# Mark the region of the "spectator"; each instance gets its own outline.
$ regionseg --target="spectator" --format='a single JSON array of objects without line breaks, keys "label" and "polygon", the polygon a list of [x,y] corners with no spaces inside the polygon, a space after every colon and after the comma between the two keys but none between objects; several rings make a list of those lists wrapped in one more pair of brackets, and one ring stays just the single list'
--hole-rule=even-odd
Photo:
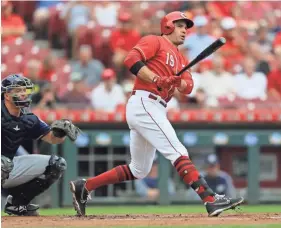
[{"label": "spectator", "polygon": [[61,4],[61,1],[57,1],[52,0],[50,1],[40,0],[42,1],[37,1],[36,8],[36,9],[33,14],[33,24],[35,32],[36,38],[39,39],[47,39],[48,37],[47,31],[48,27],[47,25],[50,15],[50,9],[57,6],[59,4]]},{"label": "spectator", "polygon": [[120,14],[118,18],[119,22],[119,28],[112,32],[110,39],[110,46],[113,52],[113,64],[115,65],[116,69],[120,69],[118,73],[118,82],[120,82],[122,77],[122,79],[127,76],[128,72],[124,66],[123,62],[128,52],[129,51],[134,47],[139,40],[140,39],[140,35],[138,31],[133,28],[132,17],[132,15],[128,13],[125,12]]},{"label": "spectator", "polygon": [[122,87],[126,98],[126,104],[129,99],[131,97],[134,85],[134,80],[130,79],[126,79],[128,80],[124,80],[122,83]]},{"label": "spectator", "polygon": [[80,72],[83,77],[84,82],[90,87],[94,87],[95,86],[99,83],[101,79],[101,75],[104,69],[104,67],[102,63],[98,60],[92,58],[92,49],[90,46],[86,45],[82,45],[79,50],[79,60],[70,65],[72,65],[72,70],[75,72]]},{"label": "spectator", "polygon": [[90,103],[90,99],[87,98],[85,90],[86,90],[86,86],[81,73],[79,72],[72,72],[70,76],[70,79],[71,85],[68,92],[62,96],[61,101],[69,107],[81,108],[82,109],[86,107],[89,107]]},{"label": "spectator", "polygon": [[195,91],[194,96],[190,97],[188,97],[188,103],[193,105],[197,108],[204,108],[206,104],[207,99],[206,92],[201,88],[199,88]]},{"label": "spectator", "polygon": [[270,67],[268,61],[269,58],[270,60],[270,54],[268,51],[267,53],[263,52],[261,46],[256,42],[252,42],[250,43],[249,44],[249,49],[251,54],[255,61],[256,65],[256,71],[259,72],[264,73],[262,74],[268,75],[269,71],[270,71]]},{"label": "spectator", "polygon": [[[156,159],[154,159],[152,167],[150,172],[145,178],[137,180],[134,181],[136,192],[139,196],[144,198],[147,200],[155,201],[159,198],[160,192],[158,186],[158,164]],[[171,178],[169,178],[168,181],[168,189],[169,195],[171,195],[175,194],[175,185]]]},{"label": "spectator", "polygon": [[5,1],[1,1],[1,9],[2,13],[1,20],[2,31],[1,36],[2,42],[15,40],[17,38],[21,37],[25,34],[26,30],[26,26],[25,26],[24,22],[20,16],[12,13],[13,8],[12,3],[6,0]]},{"label": "spectator", "polygon": [[204,72],[202,76],[203,81],[202,79],[201,85],[204,91],[206,91],[208,99],[209,98],[220,98],[225,97],[230,94],[233,94],[235,91],[233,76],[225,70],[225,62],[221,56],[217,55],[213,58],[213,70]]},{"label": "spectator", "polygon": [[32,96],[32,100],[35,105],[36,105],[35,108],[39,108],[40,110],[47,109],[53,110],[56,108],[57,104],[58,100],[59,101],[51,84],[47,83],[48,84],[43,85],[39,93],[36,94]]},{"label": "spectator", "polygon": [[167,104],[167,111],[179,111],[180,109],[180,105],[178,100],[176,96],[173,96],[169,102]]},{"label": "spectator", "polygon": [[103,81],[97,87],[93,89],[91,96],[91,102],[94,109],[98,111],[105,112],[112,112],[116,110],[117,106],[121,104],[125,104],[126,100],[122,87],[118,84],[116,82],[116,72],[111,69],[105,69],[102,75],[102,79]]},{"label": "spectator", "polygon": [[33,82],[34,86],[34,95],[40,92],[41,88],[46,84],[48,83],[48,81],[42,80],[41,81],[40,74],[41,64],[38,60],[32,59],[27,62],[24,72],[25,77],[29,78]]},{"label": "spectator", "polygon": [[197,16],[194,18],[195,32],[186,37],[183,47],[187,52],[186,54],[187,58],[191,60],[197,56],[202,50],[203,47],[209,46],[212,42],[216,41],[214,37],[208,34],[208,19],[204,16]]},{"label": "spectator", "polygon": [[241,62],[242,61],[243,53],[247,51],[247,43],[243,36],[239,32],[238,30],[236,21],[231,17],[226,17],[221,20],[221,27],[223,31],[223,35],[226,39],[227,41],[226,43],[220,50],[221,55],[226,58],[228,66],[231,68],[236,64]]},{"label": "spectator", "polygon": [[244,61],[243,66],[244,64],[244,72],[236,75],[235,78],[235,83],[236,95],[241,98],[246,99],[262,99],[266,98],[266,94],[267,82],[266,76],[263,73],[255,71],[255,63],[253,59],[249,57],[247,57]]},{"label": "spectator", "polygon": [[120,7],[118,2],[108,2],[104,1],[97,4],[94,8],[94,14],[95,20],[100,26],[107,27],[112,27],[116,26],[117,22],[117,16],[119,8]]},{"label": "spectator", "polygon": [[277,67],[276,69],[271,71],[268,76],[268,95],[278,100],[281,100],[281,45],[278,52],[278,48],[276,51]]},{"label": "spectator", "polygon": [[266,24],[261,24],[257,30],[256,36],[256,40],[260,45],[261,49],[260,49],[264,54],[270,52],[272,48],[272,44],[269,38],[269,30]]},{"label": "spectator", "polygon": [[273,46],[275,49],[275,47],[280,45],[281,47],[281,31],[278,33],[277,33],[273,42]]},{"label": "spectator", "polygon": [[54,80],[55,76],[55,69],[56,57],[51,54],[50,54],[44,58],[41,70],[39,74],[40,74],[40,79],[43,80],[50,82],[52,82]]},{"label": "spectator", "polygon": [[72,58],[76,58],[76,50],[78,43],[77,37],[78,38],[79,36],[80,31],[81,33],[80,27],[83,26],[87,26],[88,23],[93,19],[92,16],[92,8],[91,10],[92,3],[87,1],[82,0],[80,1],[72,1],[68,2],[61,13],[61,15],[64,19],[67,25],[68,33],[71,38],[72,42]]},{"label": "spectator", "polygon": [[222,195],[226,195],[227,197],[234,198],[236,197],[236,192],[233,183],[232,177],[227,173],[221,170],[217,156],[214,154],[209,154],[206,159],[206,166],[207,166],[206,170],[202,174],[208,184],[212,190],[218,194]]}]

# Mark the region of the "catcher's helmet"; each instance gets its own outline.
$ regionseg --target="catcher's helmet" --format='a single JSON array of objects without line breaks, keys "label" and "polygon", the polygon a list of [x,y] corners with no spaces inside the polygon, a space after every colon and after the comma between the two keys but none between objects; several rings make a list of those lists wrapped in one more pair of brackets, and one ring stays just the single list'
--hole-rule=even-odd
[{"label": "catcher's helmet", "polygon": [[[33,92],[34,86],[30,79],[24,77],[19,74],[12,74],[3,79],[1,83],[1,100],[4,99],[4,93],[11,93],[14,105],[20,108],[27,107],[29,107],[31,103],[31,97]],[[18,89],[18,92],[13,90]]]},{"label": "catcher's helmet", "polygon": [[164,17],[162,18],[161,23],[161,34],[167,35],[172,33],[174,31],[175,27],[173,22],[174,22],[178,20],[183,20],[186,22],[187,28],[189,28],[193,27],[194,24],[192,20],[188,19],[186,15],[183,13],[179,11],[175,11],[168,14]]}]

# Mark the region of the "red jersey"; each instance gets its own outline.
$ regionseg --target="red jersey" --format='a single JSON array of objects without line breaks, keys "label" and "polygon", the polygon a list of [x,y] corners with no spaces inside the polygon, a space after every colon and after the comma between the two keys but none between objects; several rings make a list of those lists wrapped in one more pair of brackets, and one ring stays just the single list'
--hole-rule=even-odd
[{"label": "red jersey", "polygon": [[126,33],[121,32],[120,30],[113,31],[110,39],[110,45],[112,50],[115,51],[119,48],[123,50],[128,51],[132,49],[140,39],[141,37],[139,33],[135,30],[132,30]]},{"label": "red jersey", "polygon": [[[183,67],[187,65],[187,60],[180,52],[176,46],[175,46],[168,40],[162,36],[149,35],[142,38],[137,44],[131,51],[132,52],[136,51],[140,53],[141,57],[141,61],[143,61],[148,68],[156,74],[160,76],[169,76],[176,75]],[[175,90],[175,87],[171,87],[170,89],[162,89],[162,91],[158,91],[156,85],[153,83],[148,83],[137,77],[136,78],[134,86],[134,90],[145,90],[160,96],[166,101],[170,100]],[[190,75],[188,72],[184,72],[181,76],[184,80],[186,78],[190,79]],[[130,62],[130,58],[126,65],[130,67],[136,62]]]},{"label": "red jersey", "polygon": [[[5,27],[8,28],[12,29],[13,28],[21,28],[25,26],[24,22],[21,17],[15,14],[12,14],[8,17],[2,16],[1,19],[2,27],[5,28]],[[1,39],[3,42],[8,41],[15,40],[19,36],[11,35]]]},{"label": "red jersey", "polygon": [[268,89],[275,89],[281,96],[281,76],[280,78],[281,73],[281,69],[276,69],[276,70],[269,73],[268,78]]}]

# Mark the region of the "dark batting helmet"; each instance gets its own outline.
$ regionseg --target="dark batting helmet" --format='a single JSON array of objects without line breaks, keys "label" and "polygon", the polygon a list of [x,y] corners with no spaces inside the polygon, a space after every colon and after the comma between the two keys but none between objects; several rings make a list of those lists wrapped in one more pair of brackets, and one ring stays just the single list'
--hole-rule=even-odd
[{"label": "dark batting helmet", "polygon": [[189,28],[193,27],[194,24],[192,20],[188,19],[186,15],[183,13],[179,11],[175,11],[168,14],[164,17],[162,18],[161,23],[161,34],[167,35],[172,33],[174,30],[175,29],[174,22],[179,20],[183,20],[186,22],[187,28]]}]

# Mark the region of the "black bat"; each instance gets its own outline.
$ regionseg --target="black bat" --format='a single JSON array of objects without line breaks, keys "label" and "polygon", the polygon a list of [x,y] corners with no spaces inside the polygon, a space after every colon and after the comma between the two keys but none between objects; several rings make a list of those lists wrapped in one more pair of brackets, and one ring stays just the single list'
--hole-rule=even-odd
[{"label": "black bat", "polygon": [[[206,48],[197,56],[186,66],[180,71],[175,75],[180,76],[183,72],[187,70],[199,62],[207,57],[213,53],[221,47],[226,43],[226,39],[223,37],[221,37],[215,41],[210,45]],[[159,88],[158,87],[158,91],[160,91],[163,89]]]},{"label": "black bat", "polygon": [[226,39],[223,37],[221,37],[215,41],[210,45],[206,48],[197,56],[186,66],[180,71],[175,75],[179,76],[185,71],[193,66],[213,53],[221,47],[226,43]]}]

